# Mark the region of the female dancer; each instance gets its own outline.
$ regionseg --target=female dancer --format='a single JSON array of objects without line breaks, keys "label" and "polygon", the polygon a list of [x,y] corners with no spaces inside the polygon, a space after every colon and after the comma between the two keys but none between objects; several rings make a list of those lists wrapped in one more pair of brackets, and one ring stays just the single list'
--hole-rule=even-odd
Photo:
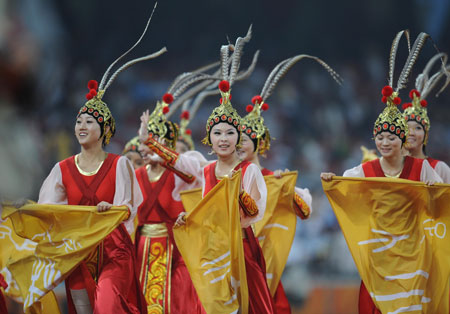
[{"label": "female dancer", "polygon": [[[339,83],[339,76],[324,62],[320,59],[309,55],[299,55],[283,61],[276,66],[270,74],[261,92],[261,94],[252,98],[253,106],[248,104],[247,109],[248,114],[241,120],[242,128],[242,147],[240,150],[240,157],[244,160],[249,161],[258,166],[264,176],[272,175],[281,176],[281,171],[274,172],[261,166],[258,154],[264,155],[270,148],[270,133],[264,122],[261,111],[265,111],[270,108],[265,101],[269,98],[278,82],[295,63],[304,58],[310,58],[317,61],[327,69],[332,76]],[[308,189],[302,189],[296,187],[293,201],[296,214],[302,219],[310,218],[312,198]],[[274,296],[274,300],[277,313],[290,313],[291,309],[282,285],[280,280]]]},{"label": "female dancer", "polygon": [[139,150],[139,145],[140,143],[138,137],[136,136],[126,143],[126,144],[122,153],[122,155],[123,155],[129,159],[135,170],[143,166],[144,166],[144,161]]},{"label": "female dancer", "polygon": [[126,205],[130,213],[129,219],[117,227],[111,234],[107,236],[94,252],[76,268],[66,280],[66,288],[69,307],[69,313],[146,313],[146,306],[140,290],[135,268],[135,257],[134,248],[130,236],[134,230],[133,220],[142,197],[133,169],[127,158],[105,152],[103,148],[108,144],[115,131],[115,121],[108,107],[102,100],[103,95],[118,74],[131,65],[137,62],[154,58],[165,52],[165,48],[154,54],[130,61],[121,67],[106,81],[111,68],[140,42],[149,25],[150,18],[146,27],[136,44],[110,66],[104,75],[100,84],[92,80],[88,83],[89,93],[85,96],[88,100],[78,113],[75,125],[75,135],[81,147],[80,153],[56,164],[44,182],[39,195],[39,203],[48,204],[95,205],[100,212],[110,209],[113,205],[117,206]]},{"label": "female dancer", "polygon": [[[222,74],[226,80],[220,82],[219,87],[221,94],[221,105],[215,108],[208,119],[206,126],[207,134],[202,143],[212,146],[212,151],[218,156],[217,160],[203,167],[199,161],[184,154],[179,155],[151,137],[145,138],[145,144],[167,162],[176,168],[193,174],[202,181],[203,197],[224,177],[229,176],[235,171],[242,169],[242,190],[239,201],[241,210],[241,225],[244,230],[245,237],[243,241],[249,298],[249,313],[271,313],[275,311],[265,277],[265,267],[264,258],[258,243],[252,231],[251,224],[261,219],[264,214],[267,192],[263,176],[257,166],[247,161],[242,161],[239,157],[236,149],[240,147],[241,136],[240,117],[232,106],[230,100],[230,86],[234,81],[238,68],[242,47],[251,37],[250,29],[246,37],[238,38],[233,56],[230,75],[228,77],[228,45],[222,47]],[[177,218],[177,224],[184,224],[184,212]]]},{"label": "female dancer", "polygon": [[[447,55],[443,53],[439,53],[432,58],[428,63],[421,74],[417,77],[415,85],[416,89],[410,91],[409,96],[412,102],[403,104],[403,113],[409,129],[406,148],[412,157],[422,159],[426,159],[439,175],[442,179],[444,183],[450,183],[450,168],[445,162],[428,157],[426,153],[426,147],[428,140],[430,125],[430,120],[427,114],[427,102],[425,99],[441,78],[445,76],[450,69],[450,65],[446,71],[444,62],[440,70],[433,75],[429,75],[431,68],[436,61],[447,60]],[[448,79],[446,83],[437,94],[438,95],[445,89],[450,82]]]},{"label": "female dancer", "polygon": [[[382,89],[382,100],[387,106],[379,116],[375,122],[373,133],[376,147],[381,156],[381,158],[366,162],[344,172],[344,176],[349,177],[382,177],[399,178],[417,181],[421,181],[431,185],[437,182],[442,182],[441,178],[437,175],[426,159],[418,159],[411,157],[402,155],[402,147],[404,146],[408,133],[408,128],[405,120],[397,107],[402,101],[398,96],[398,92],[404,85],[411,69],[417,57],[419,51],[428,35],[424,33],[420,34],[415,42],[413,51],[416,51],[416,55],[408,59],[401,74],[395,92],[392,87],[393,83],[393,74],[394,60],[398,43],[402,35],[406,31],[402,31],[397,34],[392,46],[390,61],[390,67],[389,85]],[[359,313],[380,313],[371,298],[363,282],[361,282],[359,298]],[[333,180],[334,173],[329,172],[325,173],[321,173],[321,179],[327,181]]]}]

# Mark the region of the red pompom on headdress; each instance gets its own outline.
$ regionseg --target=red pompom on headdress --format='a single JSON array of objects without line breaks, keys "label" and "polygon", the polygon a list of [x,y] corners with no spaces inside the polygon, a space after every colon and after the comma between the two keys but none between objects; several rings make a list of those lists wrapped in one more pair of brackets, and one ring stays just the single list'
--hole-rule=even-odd
[{"label": "red pompom on headdress", "polygon": [[219,86],[218,84],[220,90],[225,93],[229,91],[230,87],[230,85],[228,81],[224,80],[222,80],[219,84]]},{"label": "red pompom on headdress", "polygon": [[180,117],[182,119],[189,120],[190,114],[188,110],[184,110],[186,111],[183,111]]},{"label": "red pompom on headdress", "polygon": [[266,103],[265,103],[261,106],[261,110],[266,111],[269,109],[269,105]]},{"label": "red pompom on headdress", "polygon": [[409,94],[409,98],[412,99],[414,99],[414,94],[416,97],[420,97],[420,92],[415,89],[412,89]]},{"label": "red pompom on headdress", "polygon": [[261,96],[257,95],[258,96],[254,96],[252,99],[252,103],[254,104],[258,103],[259,105],[263,100]]},{"label": "red pompom on headdress", "polygon": [[246,111],[249,113],[252,112],[254,107],[251,105],[247,105],[246,107]]},{"label": "red pompom on headdress", "polygon": [[172,103],[174,99],[172,94],[168,93],[164,94],[163,98],[162,98],[165,103],[170,104]]},{"label": "red pompom on headdress", "polygon": [[386,96],[382,96],[381,101],[384,103],[388,102],[387,101],[387,97]]},{"label": "red pompom on headdress", "polygon": [[192,131],[190,129],[186,129],[185,132],[185,134],[190,135],[192,134]]},{"label": "red pompom on headdress", "polygon": [[94,97],[89,93],[87,93],[85,97],[86,97],[87,100],[90,100]]},{"label": "red pompom on headdress", "polygon": [[396,105],[399,105],[401,102],[401,98],[400,97],[396,97],[393,99],[393,103]]},{"label": "red pompom on headdress", "polygon": [[163,114],[167,114],[170,110],[168,106],[165,106],[165,108],[164,106],[162,110]]},{"label": "red pompom on headdress", "polygon": [[98,89],[98,82],[95,80],[90,80],[88,83],[88,89],[91,90],[93,89],[96,90]]},{"label": "red pompom on headdress", "polygon": [[95,97],[97,95],[97,91],[95,89],[91,89],[89,93],[92,97],[91,98]]},{"label": "red pompom on headdress", "polygon": [[424,99],[423,98],[420,102],[421,106],[423,107],[427,107],[427,101]]},{"label": "red pompom on headdress", "polygon": [[412,107],[412,103],[405,103],[402,105],[402,109],[404,110],[410,107]]},{"label": "red pompom on headdress", "polygon": [[392,95],[393,91],[392,87],[387,85],[388,86],[383,87],[382,91],[382,95],[386,97],[388,97]]}]

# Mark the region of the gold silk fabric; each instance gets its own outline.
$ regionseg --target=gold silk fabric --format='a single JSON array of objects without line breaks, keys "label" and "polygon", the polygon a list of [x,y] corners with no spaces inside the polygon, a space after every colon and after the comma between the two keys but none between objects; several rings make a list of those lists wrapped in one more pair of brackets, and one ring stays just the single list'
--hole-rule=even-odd
[{"label": "gold silk fabric", "polygon": [[255,225],[255,234],[259,241],[262,249],[266,264],[266,270],[267,282],[272,296],[274,296],[286,263],[291,248],[295,233],[297,218],[295,212],[293,200],[295,184],[297,179],[297,172],[284,173],[280,179],[273,176],[266,176],[264,177],[268,191],[266,209],[262,220],[258,221]]},{"label": "gold silk fabric", "polygon": [[9,286],[5,294],[14,297],[23,304],[24,311],[26,311],[40,299],[64,280],[77,265],[96,249],[97,245],[124,220],[128,218],[128,211],[126,207],[113,207],[105,212],[99,213],[95,206],[50,205],[40,204],[28,204],[18,209],[11,206],[3,207],[0,229],[1,263],[1,271]]},{"label": "gold silk fabric", "polygon": [[424,313],[449,313],[450,240],[447,230],[450,225],[450,185],[438,184],[429,187],[422,183],[399,179],[379,178],[349,178],[335,177],[329,182],[322,182],[324,190],[336,215],[360,275],[377,308],[383,313],[417,312]]},{"label": "gold silk fabric", "polygon": [[177,246],[183,257],[200,300],[207,313],[238,313],[248,314],[248,293],[240,218],[238,201],[241,172],[239,170],[231,179],[227,178],[222,179],[186,216],[186,224],[173,230],[174,235]]}]

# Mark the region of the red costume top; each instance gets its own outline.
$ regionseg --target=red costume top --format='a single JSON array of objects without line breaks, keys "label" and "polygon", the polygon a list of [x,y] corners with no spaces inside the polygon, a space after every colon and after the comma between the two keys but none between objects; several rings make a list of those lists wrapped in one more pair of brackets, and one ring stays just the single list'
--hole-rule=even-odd
[{"label": "red costume top", "polygon": [[[69,289],[87,289],[91,305],[95,313],[146,313],[145,302],[139,287],[135,266],[135,260],[134,247],[126,227],[122,222],[112,233],[106,237],[98,248],[87,261],[83,261],[66,280],[66,288],[69,307],[69,313],[76,313]],[[128,163],[125,167],[131,169],[128,161],[120,161],[121,156],[109,154],[96,174],[88,176],[81,174],[76,165],[74,155],[58,163],[54,168],[42,187],[40,197],[40,203],[65,203],[71,205],[85,205],[96,206],[101,200],[116,205],[129,205],[124,200],[124,204],[115,204],[117,191],[126,187],[116,185],[119,168],[124,166],[124,162]],[[122,175],[129,173],[128,178],[131,182],[135,181],[134,174],[126,169],[120,169]],[[48,191],[53,185],[54,191],[54,200],[50,199]],[[132,182],[131,190],[126,193],[134,194]],[[135,198],[132,195],[130,202]]]}]

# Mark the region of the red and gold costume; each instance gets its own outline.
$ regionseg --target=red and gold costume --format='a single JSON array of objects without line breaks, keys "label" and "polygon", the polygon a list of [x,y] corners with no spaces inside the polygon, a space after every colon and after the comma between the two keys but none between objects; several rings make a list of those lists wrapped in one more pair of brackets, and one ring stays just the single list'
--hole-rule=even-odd
[{"label": "red and gold costume", "polygon": [[[420,50],[428,35],[422,32],[418,37],[414,45],[416,48],[416,56],[411,58],[405,65],[398,82],[395,90],[392,88],[393,84],[393,68],[390,68],[390,74],[389,85],[382,88],[382,102],[386,103],[386,106],[375,122],[373,133],[374,137],[383,132],[388,132],[398,137],[404,145],[407,139],[408,131],[406,121],[397,107],[402,102],[398,95],[398,91],[403,88],[411,69]],[[404,157],[403,169],[398,177],[404,179],[426,182],[426,181],[443,182],[427,161],[410,157]],[[344,177],[386,177],[380,163],[380,159],[374,159],[344,172]],[[363,282],[361,282],[359,301],[359,313],[381,313],[376,307],[372,299]],[[405,31],[401,31],[397,35],[392,44],[390,65],[393,67],[398,43]]]},{"label": "red and gold costume", "polygon": [[81,263],[66,280],[66,286],[70,313],[75,313],[69,289],[87,289],[91,305],[95,313],[142,313],[146,310],[135,269],[135,254],[130,234],[133,230],[132,220],[136,212],[136,205],[140,203],[142,199],[132,168],[126,158],[113,154],[109,154],[96,174],[86,175],[81,173],[76,163],[76,157],[74,156],[60,162],[55,166],[41,188],[39,203],[52,204],[87,205],[97,205],[101,200],[116,205],[127,205],[131,214],[128,221],[118,226],[111,234],[107,236],[90,257]]},{"label": "red and gold costume", "polygon": [[2,288],[5,289],[9,286],[8,285],[4,279],[3,275],[1,273],[0,275],[0,312],[2,313],[6,313],[8,312],[6,307],[6,303],[2,290],[1,290]]}]

